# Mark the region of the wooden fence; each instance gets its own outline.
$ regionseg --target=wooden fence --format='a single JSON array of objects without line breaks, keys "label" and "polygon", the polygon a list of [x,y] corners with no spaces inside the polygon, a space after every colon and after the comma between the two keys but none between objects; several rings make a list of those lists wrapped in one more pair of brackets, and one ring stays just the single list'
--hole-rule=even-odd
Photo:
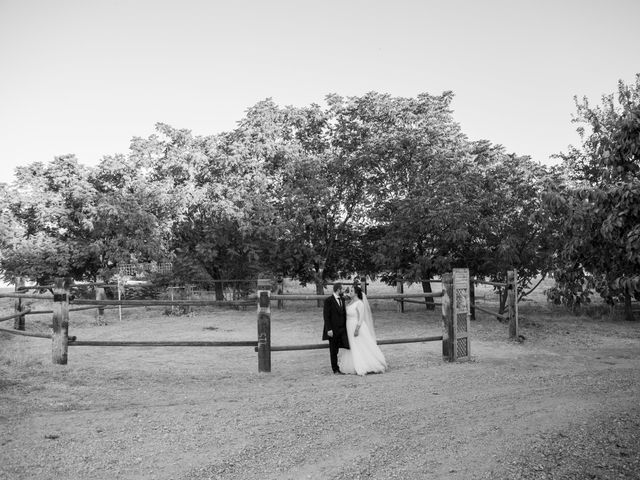
[{"label": "wooden fence", "polygon": [[[302,301],[316,301],[325,299],[325,295],[272,295],[271,280],[258,280],[257,299],[244,302],[200,300],[134,300],[74,299],[71,292],[73,280],[64,278],[57,278],[52,286],[53,296],[48,298],[53,302],[52,334],[29,333],[18,329],[0,329],[9,333],[50,339],[52,343],[52,360],[54,364],[68,364],[68,346],[112,346],[125,347],[129,346],[162,347],[254,347],[258,354],[258,371],[271,372],[271,352],[328,348],[328,344],[291,345],[271,346],[271,300]],[[258,340],[224,341],[172,341],[108,340],[104,341],[82,340],[69,335],[69,312],[80,309],[95,308],[171,305],[218,306],[256,305],[256,300],[258,305],[257,326]],[[468,360],[471,354],[470,341],[470,283],[468,269],[456,269],[451,273],[443,276],[443,288],[441,292],[404,294],[380,294],[368,296],[369,299],[393,299],[442,298],[442,335],[380,340],[381,345],[421,342],[442,341],[443,358],[448,361]],[[0,319],[0,322],[20,318],[36,312],[23,308],[21,302],[16,301],[16,314]],[[44,297],[25,294],[22,289],[17,293],[0,295],[0,297],[13,297],[18,300]],[[69,307],[77,304],[76,308]]]}]

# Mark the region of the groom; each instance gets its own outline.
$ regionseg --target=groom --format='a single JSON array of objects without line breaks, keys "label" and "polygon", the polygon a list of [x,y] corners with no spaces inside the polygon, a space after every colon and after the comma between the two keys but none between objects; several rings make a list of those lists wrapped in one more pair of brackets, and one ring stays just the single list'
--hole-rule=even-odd
[{"label": "groom", "polygon": [[325,299],[323,308],[324,326],[322,340],[329,340],[329,346],[331,366],[334,374],[342,374],[339,369],[338,362],[338,352],[339,348],[349,348],[349,345],[346,328],[346,308],[343,296],[343,291],[342,284],[336,283],[333,287],[333,294]]}]

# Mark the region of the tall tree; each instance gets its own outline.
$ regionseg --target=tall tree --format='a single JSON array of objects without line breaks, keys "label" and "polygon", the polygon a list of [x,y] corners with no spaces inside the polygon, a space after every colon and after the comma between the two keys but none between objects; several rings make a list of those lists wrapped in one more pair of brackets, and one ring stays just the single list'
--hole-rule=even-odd
[{"label": "tall tree", "polygon": [[567,239],[560,251],[557,277],[558,287],[555,292],[559,299],[569,304],[588,300],[591,288],[596,289],[610,304],[620,299],[625,303],[625,317],[632,320],[631,300],[633,296],[640,299],[640,73],[634,84],[628,85],[620,80],[617,95],[604,95],[600,106],[592,106],[586,98],[581,101],[576,100],[577,112],[573,121],[580,124],[578,130],[582,143],[579,147],[571,147],[567,153],[560,154],[568,181],[556,185],[547,192],[547,202],[557,215],[563,218],[561,234]]},{"label": "tall tree", "polygon": [[128,173],[126,158],[119,156],[105,158],[97,169],[82,166],[73,155],[57,157],[46,165],[40,162],[18,168],[13,194],[8,200],[8,208],[12,214],[14,238],[10,245],[2,251],[2,268],[8,277],[22,275],[45,283],[55,276],[71,276],[77,279],[94,279],[99,275],[108,276],[118,263],[129,263],[133,258],[144,261],[161,259],[166,253],[166,238],[163,234],[164,220],[171,217],[160,200],[164,194],[162,189],[153,189],[138,176],[132,167]]},{"label": "tall tree", "polygon": [[276,203],[281,219],[277,253],[281,260],[281,271],[305,283],[313,281],[319,294],[326,280],[346,276],[354,271],[354,231],[363,207],[361,200],[361,189],[351,181],[357,174],[334,136],[340,121],[340,102],[336,101],[326,111],[316,105],[306,108],[286,108],[286,116],[290,125],[293,146],[282,171],[282,194]]},{"label": "tall tree", "polygon": [[[553,244],[549,236],[549,223],[542,208],[541,195],[547,176],[552,175],[544,167],[525,157],[505,153],[504,148],[486,141],[468,142],[450,117],[433,122],[440,129],[434,143],[434,132],[424,132],[421,137],[427,141],[426,145],[418,144],[414,156],[401,164],[404,170],[394,177],[395,196],[380,208],[379,224],[373,233],[378,236],[378,265],[388,268],[395,263],[399,272],[411,281],[429,279],[455,267],[468,267],[472,275],[491,278],[497,281],[505,281],[507,269],[514,268],[519,271],[521,287],[527,286],[533,277],[549,272]],[[506,298],[506,292],[502,292],[502,304]],[[389,280],[395,272],[390,271]],[[429,284],[423,283],[426,291]]]},{"label": "tall tree", "polygon": [[116,272],[118,264],[142,262],[162,262],[170,259],[171,228],[179,211],[181,197],[173,194],[171,180],[158,178],[148,166],[141,164],[134,156],[116,155],[105,157],[92,172],[90,180],[97,193],[95,201],[96,216],[91,233],[88,237],[93,243],[93,248],[100,261],[100,274],[107,277]]},{"label": "tall tree", "polygon": [[200,282],[215,286],[219,299],[223,294],[219,280],[223,279],[255,277],[264,267],[264,253],[273,235],[268,232],[273,222],[271,194],[276,190],[279,151],[270,137],[268,115],[260,113],[272,110],[267,101],[250,110],[234,131],[212,136],[193,136],[189,130],[178,130],[163,124],[157,124],[157,133],[146,139],[136,139],[132,146],[130,156],[135,164],[142,164],[148,169],[151,182],[161,186],[169,192],[174,205],[174,216],[172,224],[170,249],[173,255],[175,276],[186,282]]},{"label": "tall tree", "polygon": [[[506,281],[508,269],[517,269],[520,286],[519,291],[527,293],[526,289],[536,277],[544,278],[551,271],[553,255],[557,242],[554,222],[543,202],[543,194],[546,184],[556,178],[555,172],[525,156],[508,155],[502,146],[481,141],[473,143],[474,168],[471,174],[475,182],[475,187],[469,195],[469,201],[473,206],[474,215],[470,223],[469,241],[461,244],[459,253],[462,264],[467,265],[473,274],[502,282]],[[502,290],[501,311],[505,306],[507,291]]]},{"label": "tall tree", "polygon": [[420,95],[414,99],[396,99],[389,107],[389,121],[376,135],[375,150],[384,168],[378,175],[378,183],[384,187],[379,201],[374,204],[373,217],[375,222],[371,230],[371,240],[375,246],[375,262],[386,281],[393,282],[398,275],[411,282],[422,281],[425,291],[430,291],[430,279],[450,268],[454,261],[455,245],[468,235],[468,216],[471,212],[464,206],[471,178],[467,173],[472,166],[466,138],[453,118],[451,107],[453,93],[445,92],[442,96]]},{"label": "tall tree", "polygon": [[[399,98],[372,92],[361,97],[327,96],[327,109],[315,106],[290,112],[295,136],[299,141],[298,149],[283,180],[283,211],[291,212],[281,244],[284,257],[291,263],[290,268],[297,277],[306,281],[313,279],[319,287],[327,278],[344,277],[356,272],[377,274],[371,253],[371,237],[368,233],[379,222],[374,213],[398,195],[397,188],[404,188],[396,182],[397,178],[409,174],[405,164],[415,155],[419,142],[431,142],[428,148],[433,151],[440,147],[439,138],[450,124],[440,121],[447,116],[448,93],[439,98],[424,94],[415,99]],[[431,133],[428,139],[424,139],[425,132]]]},{"label": "tall tree", "polygon": [[3,251],[2,266],[5,277],[24,276],[46,283],[54,276],[71,276],[83,278],[94,270],[95,260],[93,253],[83,240],[84,235],[92,228],[92,221],[95,215],[94,204],[95,192],[88,180],[88,169],[80,165],[73,155],[57,157],[47,165],[39,162],[16,169],[16,186],[8,200],[8,207],[15,221],[13,232],[15,236],[10,246]]}]

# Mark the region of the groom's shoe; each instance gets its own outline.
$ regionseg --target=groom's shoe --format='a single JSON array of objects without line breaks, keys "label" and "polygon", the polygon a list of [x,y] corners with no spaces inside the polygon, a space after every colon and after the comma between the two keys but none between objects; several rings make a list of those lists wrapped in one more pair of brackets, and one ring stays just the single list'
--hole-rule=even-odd
[{"label": "groom's shoe", "polygon": [[344,375],[344,373],[339,370],[337,370],[332,373],[339,375]]}]

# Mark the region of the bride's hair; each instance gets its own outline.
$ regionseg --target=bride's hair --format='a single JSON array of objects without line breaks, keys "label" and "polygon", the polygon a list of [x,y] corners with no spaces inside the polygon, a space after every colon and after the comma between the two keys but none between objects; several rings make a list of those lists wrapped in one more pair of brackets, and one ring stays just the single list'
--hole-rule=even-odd
[{"label": "bride's hair", "polygon": [[353,289],[358,298],[362,300],[363,296],[363,292],[362,288],[358,285],[354,285]]}]

